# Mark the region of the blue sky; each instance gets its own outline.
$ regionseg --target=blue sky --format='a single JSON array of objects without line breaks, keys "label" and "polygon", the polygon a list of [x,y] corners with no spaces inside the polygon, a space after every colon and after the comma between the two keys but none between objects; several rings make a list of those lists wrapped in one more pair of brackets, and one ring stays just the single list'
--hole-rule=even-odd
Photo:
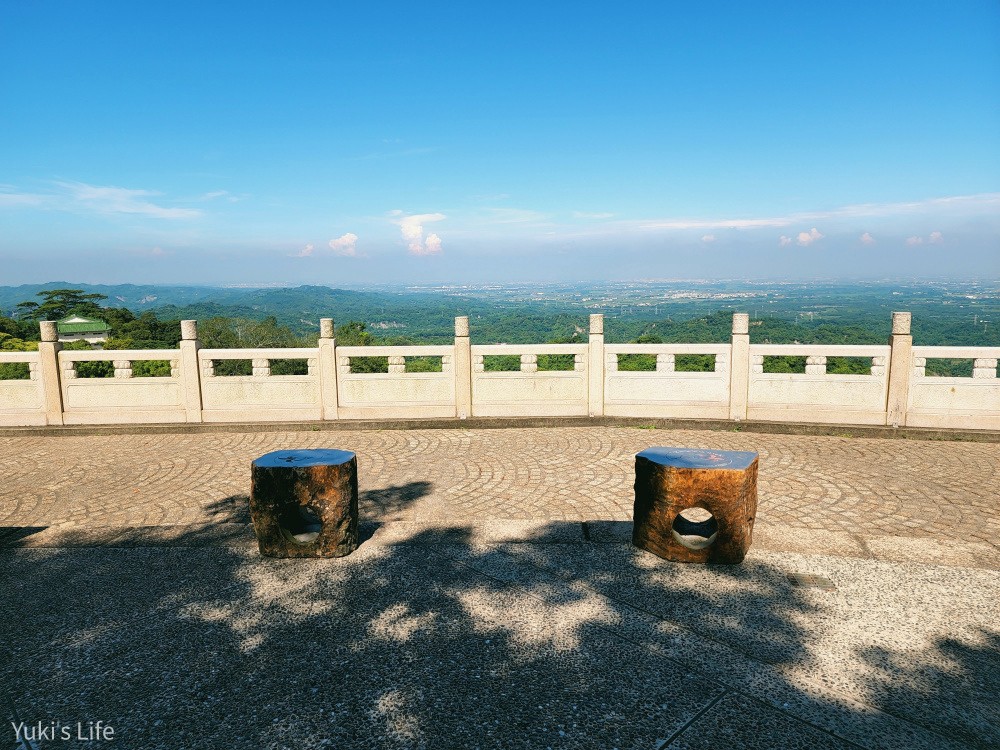
[{"label": "blue sky", "polygon": [[50,281],[204,283],[321,283],[678,278],[937,277],[1000,278],[1000,6],[999,2],[687,3],[323,3],[36,2],[0,6],[0,284]]}]

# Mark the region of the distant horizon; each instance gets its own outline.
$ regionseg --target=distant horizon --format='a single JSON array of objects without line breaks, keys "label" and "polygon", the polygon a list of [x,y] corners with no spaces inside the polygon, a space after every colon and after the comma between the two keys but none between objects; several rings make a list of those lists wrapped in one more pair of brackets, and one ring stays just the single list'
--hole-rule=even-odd
[{"label": "distant horizon", "polygon": [[45,281],[29,281],[14,284],[0,283],[0,288],[15,288],[57,285],[68,288],[81,285],[98,287],[103,286],[111,287],[124,286],[178,288],[229,289],[263,290],[270,289],[292,289],[306,287],[318,287],[350,290],[376,287],[406,289],[483,287],[488,286],[591,286],[625,284],[672,285],[744,284],[757,286],[772,284],[858,284],[881,285],[939,283],[982,285],[1000,284],[1000,274],[992,278],[948,277],[892,277],[866,278],[852,277],[770,278],[632,278],[615,279],[476,281],[439,280],[416,283],[392,282],[379,282],[355,283],[351,282],[327,283],[319,281],[305,282],[276,282],[244,283],[224,282],[178,283],[135,281],[116,282],[56,279]]}]

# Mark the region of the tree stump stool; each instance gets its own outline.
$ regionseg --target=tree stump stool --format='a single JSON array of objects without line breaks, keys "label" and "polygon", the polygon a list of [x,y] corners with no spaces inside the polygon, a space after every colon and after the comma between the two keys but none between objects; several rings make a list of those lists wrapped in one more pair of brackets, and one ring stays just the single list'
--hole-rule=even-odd
[{"label": "tree stump stool", "polygon": [[250,499],[251,516],[261,555],[284,558],[317,557],[338,557],[350,554],[358,547],[358,500],[356,455],[352,452],[332,449],[285,450],[268,453],[252,462],[252,483]]},{"label": "tree stump stool", "polygon": [[751,452],[654,447],[636,454],[633,544],[670,561],[735,564],[743,560],[750,546],[757,503],[756,483],[758,468],[758,454]]}]

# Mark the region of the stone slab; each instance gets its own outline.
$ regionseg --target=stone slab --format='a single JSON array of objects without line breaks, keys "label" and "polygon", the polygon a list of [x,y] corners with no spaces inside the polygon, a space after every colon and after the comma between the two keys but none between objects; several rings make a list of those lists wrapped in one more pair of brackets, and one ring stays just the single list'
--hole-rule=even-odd
[{"label": "stone slab", "polygon": [[669,738],[658,746],[657,750],[715,750],[736,746],[737,738],[739,747],[746,750],[772,750],[777,747],[786,750],[855,750],[856,744],[830,734],[752,699],[745,695],[727,694],[676,737]]}]

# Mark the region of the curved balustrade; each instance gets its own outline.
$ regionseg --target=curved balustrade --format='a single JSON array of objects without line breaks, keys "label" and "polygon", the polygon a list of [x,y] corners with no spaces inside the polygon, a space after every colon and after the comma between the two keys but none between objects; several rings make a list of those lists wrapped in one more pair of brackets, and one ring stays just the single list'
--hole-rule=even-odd
[{"label": "curved balustrade", "polygon": [[[888,345],[750,345],[746,314],[735,314],[731,342],[703,344],[604,344],[602,316],[592,315],[588,344],[470,345],[467,318],[457,318],[453,345],[348,347],[335,344],[332,321],[324,318],[316,348],[200,349],[195,321],[184,321],[178,350],[61,351],[52,327],[42,323],[43,339],[37,352],[0,352],[0,425],[384,419],[593,416],[779,421],[999,430],[1000,426],[1000,347],[913,347],[909,331],[909,313],[893,313],[893,334]],[[938,377],[933,375],[933,359],[968,360],[969,377]],[[803,372],[767,371],[769,357],[797,357]],[[848,375],[828,371],[831,358],[860,359]]]}]

